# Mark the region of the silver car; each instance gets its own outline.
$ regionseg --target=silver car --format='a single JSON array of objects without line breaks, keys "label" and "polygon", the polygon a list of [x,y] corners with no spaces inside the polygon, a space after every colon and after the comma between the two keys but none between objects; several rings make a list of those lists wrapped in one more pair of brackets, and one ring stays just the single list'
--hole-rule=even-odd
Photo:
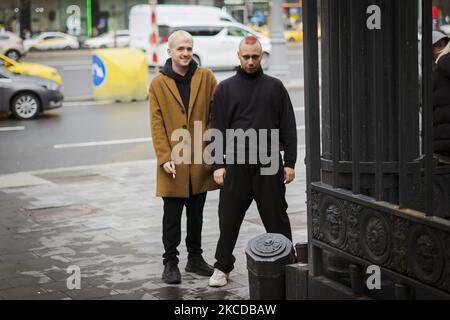
[{"label": "silver car", "polygon": [[0,112],[9,112],[15,117],[24,120],[35,118],[41,112],[47,110],[61,107],[63,102],[63,95],[60,86],[52,80],[34,76],[15,74],[0,66]]},{"label": "silver car", "polygon": [[16,61],[17,61],[25,54],[22,39],[12,32],[5,31],[0,33],[0,53]]}]

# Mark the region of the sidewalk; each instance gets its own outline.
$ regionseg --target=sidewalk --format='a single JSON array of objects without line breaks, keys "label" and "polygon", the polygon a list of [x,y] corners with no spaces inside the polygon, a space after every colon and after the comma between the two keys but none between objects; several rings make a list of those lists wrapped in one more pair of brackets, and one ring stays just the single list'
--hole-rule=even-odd
[{"label": "sidewalk", "polygon": [[[135,162],[48,170],[0,176],[0,299],[216,299],[249,299],[245,247],[250,239],[265,232],[253,203],[247,214],[234,252],[237,259],[230,283],[224,288],[208,288],[208,278],[184,272],[187,253],[183,242],[180,247],[180,267],[183,281],[181,285],[167,285],[161,281],[163,249],[161,235],[162,199],[154,197],[155,183],[155,160]],[[287,199],[293,232],[294,243],[306,240],[305,169],[303,164],[304,148],[299,148],[298,162],[295,181],[287,187]],[[218,191],[208,193],[204,214],[203,238],[204,258],[212,264],[218,235],[218,220],[217,215]],[[68,290],[66,281],[72,273],[66,273],[68,266],[79,266],[81,273],[81,289]],[[182,240],[185,236],[185,218],[183,214],[182,231]]]}]

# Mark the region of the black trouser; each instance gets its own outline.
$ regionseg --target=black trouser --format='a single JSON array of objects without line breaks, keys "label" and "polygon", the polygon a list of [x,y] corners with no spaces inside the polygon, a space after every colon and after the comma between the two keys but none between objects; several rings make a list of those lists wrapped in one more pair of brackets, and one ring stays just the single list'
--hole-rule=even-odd
[{"label": "black trouser", "polygon": [[189,198],[163,197],[164,203],[163,228],[162,233],[163,243],[165,252],[163,255],[163,263],[165,264],[170,260],[174,260],[178,263],[178,252],[177,248],[181,241],[181,219],[183,208],[186,205],[187,225],[186,246],[189,254],[188,258],[193,256],[202,254],[201,243],[201,237],[203,218],[203,210],[206,197],[206,192],[194,195],[191,194]]},{"label": "black trouser", "polygon": [[284,173],[281,166],[276,175],[260,175],[260,166],[254,165],[227,165],[224,185],[220,191],[219,210],[219,221],[220,235],[217,246],[215,257],[217,261],[214,267],[226,273],[230,272],[234,267],[235,258],[232,253],[234,249],[245,214],[253,199],[256,201],[257,207],[266,232],[271,233],[281,233],[292,241],[291,229],[289,219],[286,211],[288,206],[285,197]]}]

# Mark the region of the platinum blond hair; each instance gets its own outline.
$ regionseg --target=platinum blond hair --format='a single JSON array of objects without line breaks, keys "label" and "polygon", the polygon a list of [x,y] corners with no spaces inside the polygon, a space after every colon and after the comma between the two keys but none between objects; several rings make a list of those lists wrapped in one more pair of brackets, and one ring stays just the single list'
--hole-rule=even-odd
[{"label": "platinum blond hair", "polygon": [[173,47],[174,43],[175,43],[182,39],[185,40],[189,40],[193,45],[193,38],[191,34],[186,31],[182,30],[178,30],[176,31],[175,31],[169,36],[168,41],[168,47],[171,48]]}]

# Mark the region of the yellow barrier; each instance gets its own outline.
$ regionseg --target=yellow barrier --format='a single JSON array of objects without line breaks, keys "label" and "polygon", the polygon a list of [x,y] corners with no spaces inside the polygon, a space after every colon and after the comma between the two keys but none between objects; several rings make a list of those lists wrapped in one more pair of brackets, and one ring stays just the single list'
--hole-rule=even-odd
[{"label": "yellow barrier", "polygon": [[148,78],[148,68],[147,59],[145,53],[137,49],[121,48],[115,48],[113,49],[102,49],[94,50],[92,56],[92,68],[93,92],[94,100],[109,100],[122,101],[143,100],[147,98]]}]

